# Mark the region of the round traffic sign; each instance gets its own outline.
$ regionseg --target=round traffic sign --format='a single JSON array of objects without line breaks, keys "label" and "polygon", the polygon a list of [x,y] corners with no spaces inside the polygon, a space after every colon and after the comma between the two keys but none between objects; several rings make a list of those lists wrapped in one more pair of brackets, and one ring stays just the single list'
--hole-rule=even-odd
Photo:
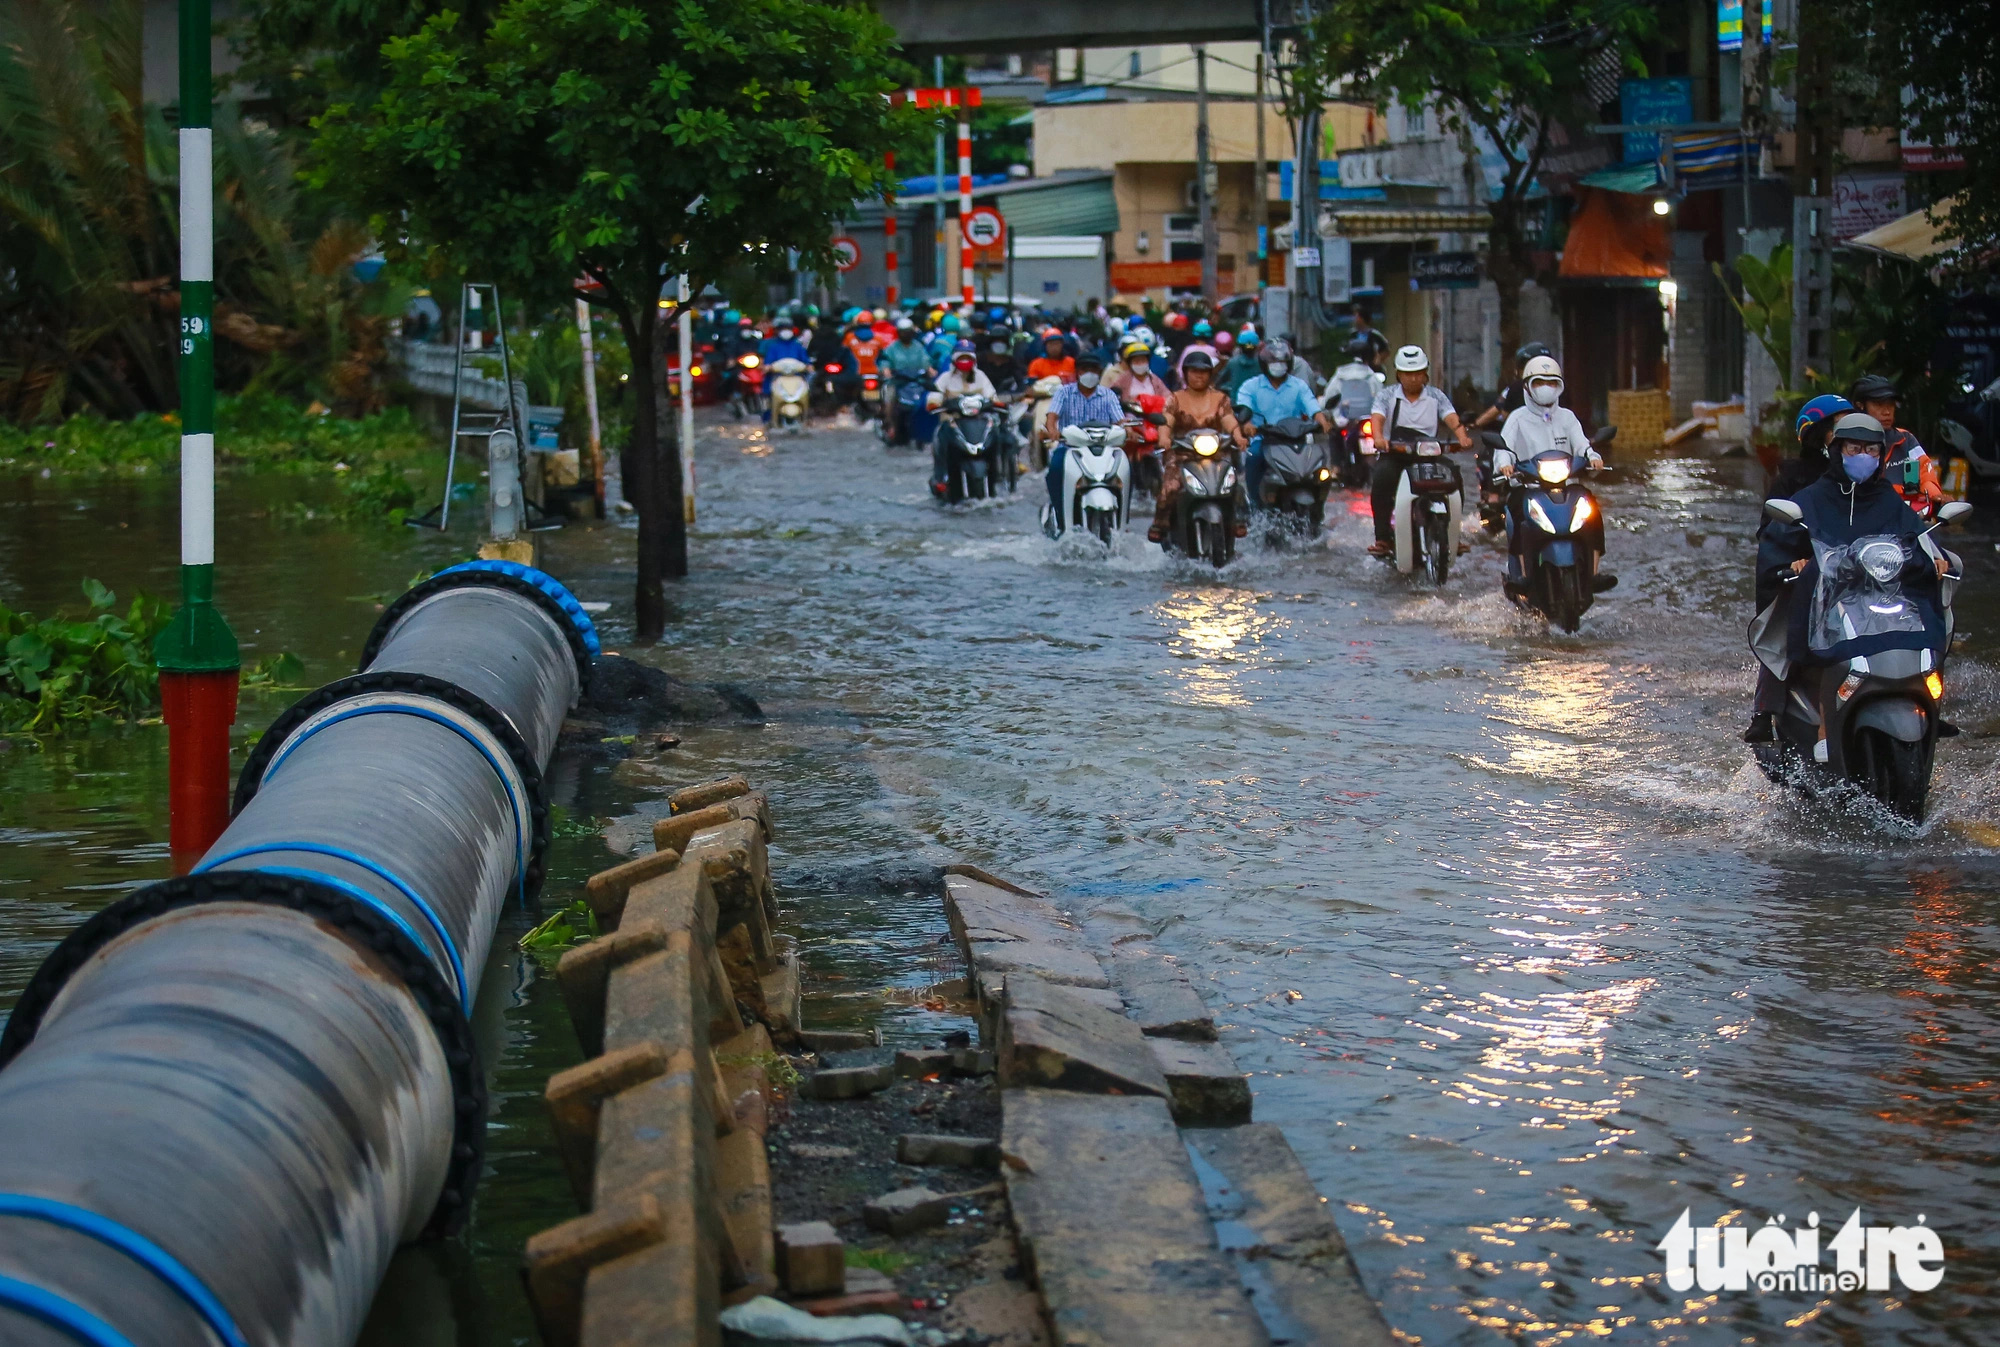
[{"label": "round traffic sign", "polygon": [[962,231],[965,241],[973,248],[990,249],[1000,246],[1005,236],[1005,224],[999,211],[989,206],[978,206],[967,213],[962,222]]},{"label": "round traffic sign", "polygon": [[836,257],[838,270],[843,273],[853,271],[860,263],[860,249],[858,243],[852,237],[842,236],[834,238],[831,245]]}]

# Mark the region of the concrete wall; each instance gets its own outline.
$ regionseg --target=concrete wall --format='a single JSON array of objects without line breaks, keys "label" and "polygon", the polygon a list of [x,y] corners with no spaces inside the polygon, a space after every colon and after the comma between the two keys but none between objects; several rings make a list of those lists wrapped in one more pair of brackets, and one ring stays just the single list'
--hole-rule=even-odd
[{"label": "concrete wall", "polygon": [[[1156,262],[1172,260],[1172,247],[1164,236],[1168,215],[1193,216],[1195,210],[1187,205],[1187,194],[1196,174],[1193,162],[1129,162],[1116,165],[1114,187],[1119,213],[1119,228],[1112,241],[1111,260],[1122,262]],[[1234,269],[1218,274],[1221,295],[1256,290],[1257,223],[1252,211],[1256,203],[1253,165],[1219,164],[1217,204],[1219,255],[1233,259]],[[1169,293],[1164,288],[1146,292],[1151,299],[1164,301]],[[1139,250],[1139,233],[1147,234],[1147,250]]]},{"label": "concrete wall", "polygon": [[[1123,162],[1183,162],[1191,174],[1195,156],[1196,104],[1191,101],[1040,105],[1033,110],[1034,175],[1040,179],[1070,169],[1110,169]],[[1253,102],[1210,102],[1211,157],[1217,164],[1254,163],[1258,106]],[[1273,162],[1289,157],[1289,131],[1277,108],[1263,108],[1267,155]]]}]

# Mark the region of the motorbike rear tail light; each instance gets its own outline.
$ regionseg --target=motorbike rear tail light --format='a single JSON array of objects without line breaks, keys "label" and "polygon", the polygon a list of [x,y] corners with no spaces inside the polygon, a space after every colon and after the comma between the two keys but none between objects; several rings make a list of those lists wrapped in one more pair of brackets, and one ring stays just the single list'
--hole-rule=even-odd
[{"label": "motorbike rear tail light", "polygon": [[1850,673],[1842,682],[1837,692],[1837,700],[1844,703],[1858,690],[1863,681],[1862,675],[1855,673]]}]

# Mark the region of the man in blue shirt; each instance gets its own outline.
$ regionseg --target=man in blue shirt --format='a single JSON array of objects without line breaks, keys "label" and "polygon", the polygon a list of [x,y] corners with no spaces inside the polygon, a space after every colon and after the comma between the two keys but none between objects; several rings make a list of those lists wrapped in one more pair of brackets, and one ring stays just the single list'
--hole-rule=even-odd
[{"label": "man in blue shirt", "polygon": [[1086,352],[1076,358],[1077,379],[1074,384],[1065,383],[1057,390],[1046,418],[1044,440],[1051,445],[1046,481],[1052,512],[1059,521],[1064,517],[1059,498],[1062,490],[1063,466],[1067,450],[1059,432],[1070,425],[1115,425],[1123,419],[1123,403],[1114,391],[1101,386],[1103,362],[1095,353]]},{"label": "man in blue shirt", "polygon": [[[1260,353],[1262,376],[1245,381],[1235,392],[1235,403],[1246,410],[1249,425],[1260,431],[1263,427],[1294,417],[1311,419],[1323,434],[1331,427],[1308,383],[1292,373],[1293,353],[1288,343],[1280,338],[1265,344]],[[1261,483],[1263,474],[1262,435],[1255,436],[1245,462],[1245,475],[1248,497],[1253,509],[1261,506]]]}]

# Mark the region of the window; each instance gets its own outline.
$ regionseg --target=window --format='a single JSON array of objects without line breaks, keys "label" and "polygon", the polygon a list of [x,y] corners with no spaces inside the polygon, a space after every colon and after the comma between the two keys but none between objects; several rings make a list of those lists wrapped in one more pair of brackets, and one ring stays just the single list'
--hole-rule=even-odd
[{"label": "window", "polygon": [[1406,135],[1411,138],[1422,137],[1426,131],[1426,122],[1424,109],[1420,107],[1406,109],[1404,118]]},{"label": "window", "polygon": [[1128,78],[1136,79],[1141,76],[1141,52],[1135,49],[1129,53]]}]

